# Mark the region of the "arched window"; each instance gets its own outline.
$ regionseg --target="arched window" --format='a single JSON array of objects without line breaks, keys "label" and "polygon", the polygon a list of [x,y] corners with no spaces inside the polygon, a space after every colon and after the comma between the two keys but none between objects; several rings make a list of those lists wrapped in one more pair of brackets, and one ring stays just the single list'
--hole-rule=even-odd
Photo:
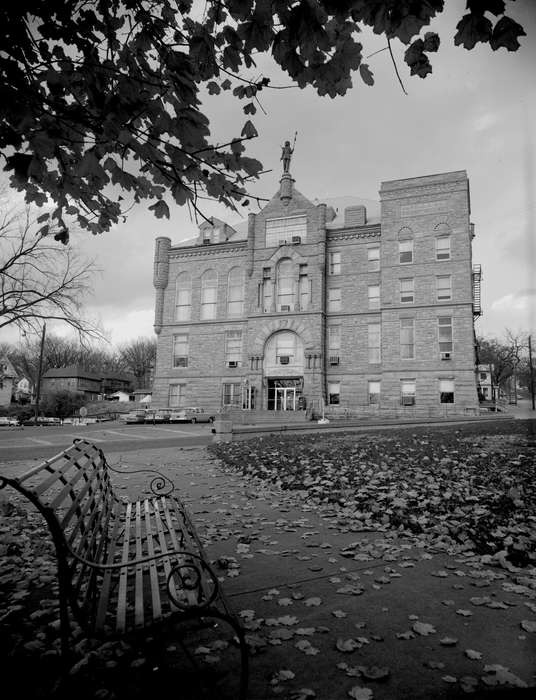
[{"label": "arched window", "polygon": [[187,272],[182,272],[177,276],[176,283],[175,316],[175,321],[189,321],[191,314],[191,275]]},{"label": "arched window", "polygon": [[201,276],[201,305],[200,316],[201,320],[215,319],[217,311],[217,274],[215,270],[208,270]]},{"label": "arched window", "polygon": [[451,230],[449,225],[445,223],[440,223],[435,228],[435,248],[436,260],[440,261],[445,260],[451,260]]},{"label": "arched window", "polygon": [[280,261],[277,267],[277,311],[293,311],[295,300],[295,283],[293,271],[293,264],[291,260],[287,258]]},{"label": "arched window", "polygon": [[227,316],[240,316],[243,314],[244,298],[244,275],[242,270],[238,267],[233,267],[229,272],[228,276],[227,295]]}]

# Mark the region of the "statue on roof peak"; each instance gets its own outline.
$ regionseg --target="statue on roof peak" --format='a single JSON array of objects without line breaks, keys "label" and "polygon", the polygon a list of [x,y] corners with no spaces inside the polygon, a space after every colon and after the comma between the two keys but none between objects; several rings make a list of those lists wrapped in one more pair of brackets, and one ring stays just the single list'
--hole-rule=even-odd
[{"label": "statue on roof peak", "polygon": [[289,173],[291,158],[294,151],[296,141],[297,131],[294,136],[294,141],[292,147],[290,145],[290,141],[287,140],[282,148],[282,154],[280,160],[284,161],[283,162],[283,173]]}]

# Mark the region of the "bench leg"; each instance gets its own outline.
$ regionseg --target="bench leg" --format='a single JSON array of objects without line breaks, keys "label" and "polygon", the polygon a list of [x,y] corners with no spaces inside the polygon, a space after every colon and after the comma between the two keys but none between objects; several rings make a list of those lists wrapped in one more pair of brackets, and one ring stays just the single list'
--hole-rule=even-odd
[{"label": "bench leg", "polygon": [[230,616],[215,611],[211,611],[208,616],[220,619],[230,625],[235,633],[239,641],[241,661],[240,684],[240,691],[239,700],[247,700],[249,677],[249,654],[244,631],[237,621]]}]

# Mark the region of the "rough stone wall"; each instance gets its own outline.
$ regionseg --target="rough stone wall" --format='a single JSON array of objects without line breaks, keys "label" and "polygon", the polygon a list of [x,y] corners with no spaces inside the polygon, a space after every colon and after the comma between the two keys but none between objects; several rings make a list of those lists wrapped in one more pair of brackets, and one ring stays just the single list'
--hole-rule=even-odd
[{"label": "rough stone wall", "polygon": [[[266,341],[276,330],[294,330],[302,339],[305,351],[304,393],[309,403],[326,397],[327,381],[341,381],[341,407],[356,408],[368,405],[368,380],[381,380],[381,406],[391,411],[400,411],[400,379],[416,379],[416,409],[425,408],[430,416],[445,409],[439,402],[439,379],[455,379],[455,407],[477,405],[475,378],[468,183],[465,171],[443,174],[381,183],[382,216],[381,225],[353,225],[325,232],[325,205],[315,205],[293,188],[293,182],[286,178],[284,192],[279,191],[259,214],[249,217],[247,242],[231,239],[227,243],[168,248],[169,280],[166,287],[155,277],[155,285],[160,293],[161,321],[153,395],[153,405],[167,405],[170,382],[185,383],[184,403],[216,408],[221,405],[222,383],[239,383],[246,378],[257,390],[257,409],[266,406],[266,383],[263,377],[262,357]],[[305,263],[313,292],[308,309],[290,312],[264,311],[258,297],[264,268],[271,268],[273,281],[278,261],[289,257],[296,271]],[[307,234],[300,244],[265,247],[266,219],[306,214]],[[246,271],[244,315],[240,320],[226,317],[227,273],[238,264]],[[218,273],[218,307],[216,320],[200,321],[200,277],[207,268]],[[192,274],[192,315],[188,323],[175,322],[175,278],[184,269]],[[225,363],[225,332],[241,329],[243,334],[243,355],[240,367],[230,369]],[[415,360],[403,360],[400,356],[400,319],[406,317],[415,319]],[[439,354],[437,317],[452,316],[453,336],[452,360],[441,360]],[[187,330],[189,334],[189,362],[187,368],[172,368],[172,334]],[[368,324],[374,322],[381,323],[381,364],[368,362]],[[339,324],[341,339],[338,365],[330,365],[326,325]],[[436,261],[435,236],[447,230],[451,236],[451,260]],[[436,301],[436,275],[452,275],[452,299],[444,303]],[[400,265],[398,239],[410,235],[414,241],[413,263]],[[415,278],[415,299],[413,304],[399,303],[400,278]],[[341,311],[326,311],[326,292],[331,288],[341,288]],[[368,285],[381,285],[381,309],[368,309]],[[326,274],[329,252],[341,252],[341,272],[337,275]],[[380,271],[369,271],[367,251],[370,247],[380,245]]]}]

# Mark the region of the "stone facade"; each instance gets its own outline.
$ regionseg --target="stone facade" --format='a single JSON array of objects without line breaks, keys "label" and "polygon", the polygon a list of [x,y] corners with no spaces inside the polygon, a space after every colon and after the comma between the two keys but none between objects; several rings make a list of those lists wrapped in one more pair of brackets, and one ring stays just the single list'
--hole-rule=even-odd
[{"label": "stone facade", "polygon": [[291,173],[284,173],[278,191],[260,213],[249,215],[245,237],[222,222],[204,223],[196,240],[174,246],[168,238],[157,238],[154,265],[156,296],[155,329],[159,337],[152,399],[155,406],[203,406],[214,410],[228,405],[250,410],[348,409],[365,412],[423,412],[428,415],[462,411],[478,405],[475,376],[474,317],[469,190],[466,171],[460,171],[381,183],[381,221],[368,221],[365,206],[349,206],[340,217],[330,206],[311,202],[296,189]]}]

